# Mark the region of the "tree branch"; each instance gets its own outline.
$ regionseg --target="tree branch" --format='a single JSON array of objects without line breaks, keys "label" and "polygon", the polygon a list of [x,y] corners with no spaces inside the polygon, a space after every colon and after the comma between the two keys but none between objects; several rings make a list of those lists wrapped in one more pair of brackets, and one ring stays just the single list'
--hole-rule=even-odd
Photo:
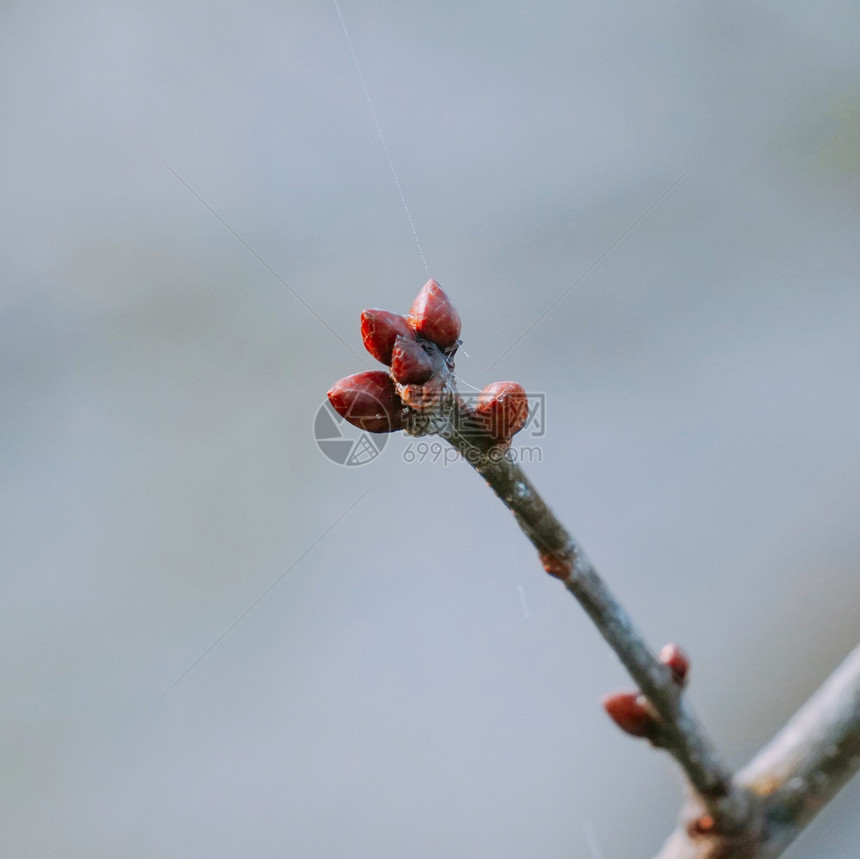
[{"label": "tree branch", "polygon": [[414,436],[437,434],[461,453],[508,508],[537,550],[545,571],[560,580],[581,605],[637,683],[639,692],[614,694],[603,703],[613,720],[628,733],[644,737],[673,756],[687,776],[691,793],[678,826],[657,859],[769,859],[780,855],[812,818],[860,766],[860,650],[859,646],[782,730],[740,773],[732,777],[682,695],[688,660],[679,650],[670,648],[658,659],[576,541],[558,520],[510,454],[511,437],[527,424],[528,404],[525,391],[515,382],[496,382],[483,388],[473,409],[465,405],[456,392],[453,357],[460,342],[460,318],[444,291],[432,279],[421,289],[406,317],[380,310],[363,311],[362,335],[366,349],[391,370],[359,373],[339,381],[327,393],[333,408],[349,422],[367,432],[389,432],[401,429]]},{"label": "tree branch", "polygon": [[858,645],[834,672],[779,732],[736,776],[737,782],[764,800],[769,828],[767,857],[779,855],[846,782],[860,769],[860,645]]},{"label": "tree branch", "polygon": [[437,432],[461,453],[514,515],[519,525],[538,551],[547,572],[562,580],[566,588],[578,601],[617,655],[659,716],[656,733],[650,739],[673,756],[684,771],[692,787],[719,831],[730,832],[743,828],[747,817],[746,795],[734,787],[730,773],[721,761],[714,747],[685,701],[671,671],[653,652],[576,541],[567,532],[521,469],[498,445],[482,436],[462,431],[469,423],[469,412],[455,396],[450,421]]},{"label": "tree branch", "polygon": [[812,819],[860,767],[860,649],[859,645],[769,743],[734,777],[737,788],[747,793],[753,814],[747,833],[735,839],[698,831],[690,824],[700,812],[694,804],[685,810],[678,827],[663,847],[656,859],[747,859],[774,859],[783,853]]}]

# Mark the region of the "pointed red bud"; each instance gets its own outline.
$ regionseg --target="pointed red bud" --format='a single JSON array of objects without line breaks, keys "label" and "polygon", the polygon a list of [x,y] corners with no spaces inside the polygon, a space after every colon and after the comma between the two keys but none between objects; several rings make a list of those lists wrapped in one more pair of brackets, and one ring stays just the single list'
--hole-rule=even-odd
[{"label": "pointed red bud", "polygon": [[611,694],[605,697],[602,702],[605,709],[608,714],[618,726],[628,734],[639,737],[651,737],[658,725],[656,718],[651,711],[646,698],[640,693],[631,692]]},{"label": "pointed red bud", "polygon": [[459,315],[448,297],[436,281],[431,279],[423,287],[413,302],[408,315],[409,324],[421,336],[435,343],[444,350],[450,351],[457,345],[461,329],[461,323]]},{"label": "pointed red bud", "polygon": [[405,317],[384,310],[368,309],[361,313],[361,330],[364,346],[371,355],[384,364],[390,365],[392,360],[392,352],[396,338],[400,336],[414,339],[414,334]]},{"label": "pointed red bud", "polygon": [[480,417],[487,433],[494,438],[509,439],[524,427],[528,418],[528,398],[522,386],[515,382],[495,382],[485,387],[479,394],[475,410]]},{"label": "pointed red bud", "polygon": [[[433,374],[437,364],[418,340],[398,336],[395,341],[394,347],[392,351],[391,368],[392,375],[396,381],[402,384],[421,384],[427,381]],[[430,344],[425,344],[436,353],[437,358],[441,362],[437,348]]]},{"label": "pointed red bud", "polygon": [[387,372],[381,370],[364,372],[352,375],[340,380],[329,390],[327,395],[334,409],[348,422],[361,429],[376,433],[391,432],[402,428],[402,411],[403,405],[395,390],[394,384]]},{"label": "pointed red bud", "polygon": [[690,664],[689,659],[681,648],[676,643],[669,643],[662,648],[660,654],[660,659],[672,672],[673,678],[678,685],[682,687],[686,685]]}]

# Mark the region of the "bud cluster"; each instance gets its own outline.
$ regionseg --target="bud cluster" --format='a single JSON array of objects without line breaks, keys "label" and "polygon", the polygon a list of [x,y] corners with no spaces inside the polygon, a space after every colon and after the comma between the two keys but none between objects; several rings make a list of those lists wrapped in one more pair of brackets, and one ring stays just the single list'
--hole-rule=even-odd
[{"label": "bud cluster", "polygon": [[[434,430],[432,418],[439,416],[445,403],[453,400],[453,358],[460,343],[461,321],[458,313],[449,298],[436,281],[431,279],[424,285],[405,316],[378,309],[367,309],[361,313],[361,332],[364,345],[369,353],[390,369],[358,373],[340,380],[327,393],[334,409],[350,423],[368,432],[383,433],[406,428],[415,435]],[[494,444],[509,444],[511,437],[526,425],[528,418],[528,400],[523,388],[515,382],[495,382],[483,389],[473,410],[468,410],[468,422],[476,435]]]}]

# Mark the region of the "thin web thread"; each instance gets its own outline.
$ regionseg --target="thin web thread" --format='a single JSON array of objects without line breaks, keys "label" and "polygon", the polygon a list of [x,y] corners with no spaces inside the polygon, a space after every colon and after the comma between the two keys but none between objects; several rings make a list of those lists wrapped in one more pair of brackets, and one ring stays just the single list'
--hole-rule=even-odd
[{"label": "thin web thread", "polygon": [[[348,29],[338,0],[333,0],[364,93],[397,190],[423,264],[429,276],[430,271],[387,144]],[[667,196],[686,176],[697,165],[695,161],[627,228],[569,288],[502,353],[490,367],[494,366],[530,332],[571,291]],[[593,830],[586,824],[586,836],[593,852],[599,857],[599,848]],[[659,662],[659,657],[637,632],[624,623],[626,627]],[[607,607],[604,601],[592,591],[592,596]],[[458,380],[477,390],[479,389],[462,379]],[[527,613],[527,608],[523,599],[523,610]],[[520,586],[521,600],[524,595]],[[593,590],[586,585],[589,591]]]},{"label": "thin web thread", "polygon": [[462,384],[476,392],[480,392],[482,389],[470,383],[463,378],[455,374],[454,373],[454,377],[457,382]]},{"label": "thin web thread", "polygon": [[163,166],[230,232],[239,243],[281,283],[314,317],[360,361],[367,365],[366,359],[357,353],[307,301],[289,285],[279,273],[264,259],[260,255],[223,217],[199,195],[195,189],[166,162],[162,161]]},{"label": "thin web thread", "polygon": [[370,109],[374,123],[393,177],[403,208],[407,218],[422,262],[429,277],[430,271],[411,215],[386,141],[368,88],[359,63],[356,52],[338,1],[334,0],[334,4],[338,14],[360,82]]}]

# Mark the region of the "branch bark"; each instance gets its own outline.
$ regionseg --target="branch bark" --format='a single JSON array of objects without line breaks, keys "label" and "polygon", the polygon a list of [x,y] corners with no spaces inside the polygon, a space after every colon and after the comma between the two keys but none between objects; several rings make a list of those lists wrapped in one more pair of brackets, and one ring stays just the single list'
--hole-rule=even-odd
[{"label": "branch bark", "polygon": [[659,716],[659,732],[650,739],[674,758],[686,776],[691,791],[677,827],[656,859],[770,859],[781,855],[808,823],[860,767],[860,645],[766,747],[736,776],[727,769],[668,669],[649,646],[575,539],[570,535],[508,452],[491,440],[461,430],[469,425],[469,414],[455,394],[448,421],[434,428],[474,467],[509,510],[537,550],[546,571],[559,579],[579,602]]},{"label": "branch bark", "polygon": [[686,775],[690,792],[678,826],[657,859],[770,859],[779,855],[860,766],[860,648],[856,649],[787,725],[742,771],[735,775],[728,770],[682,694],[687,658],[663,654],[676,674],[653,652],[584,552],[559,521],[510,454],[510,437],[525,425],[529,410],[524,390],[514,382],[494,383],[482,391],[475,409],[466,408],[456,391],[452,357],[459,343],[460,318],[444,291],[431,279],[422,289],[406,317],[372,309],[362,313],[362,336],[369,353],[392,368],[390,376],[382,371],[359,373],[341,380],[327,393],[331,404],[341,416],[367,432],[389,432],[401,428],[416,436],[437,434],[454,446],[477,471],[511,512],[536,549],[546,572],[562,581],[618,656],[639,688],[637,692],[613,695],[605,701],[607,711],[623,730],[646,738],[673,756]]},{"label": "branch bark", "polygon": [[769,825],[768,848],[761,856],[778,856],[836,793],[860,768],[860,645],[858,645],[824,683],[766,746],[737,774],[736,781],[752,793],[763,798]]},{"label": "branch bark", "polygon": [[451,443],[487,482],[489,486],[514,515],[521,528],[538,551],[547,572],[560,579],[584,609],[660,717],[658,730],[652,741],[676,759],[716,830],[728,833],[744,830],[748,819],[748,804],[745,792],[737,789],[728,770],[683,696],[670,671],[654,653],[581,548],[556,517],[516,462],[493,441],[463,430],[469,423],[469,412],[455,396],[449,420],[445,425],[436,427],[438,434]]},{"label": "branch bark", "polygon": [[859,645],[780,731],[735,777],[736,785],[749,796],[757,836],[733,842],[726,838],[704,836],[690,829],[689,820],[697,814],[695,806],[689,808],[656,859],[723,859],[727,857],[770,859],[781,856],[819,811],[860,768],[860,649]]}]

